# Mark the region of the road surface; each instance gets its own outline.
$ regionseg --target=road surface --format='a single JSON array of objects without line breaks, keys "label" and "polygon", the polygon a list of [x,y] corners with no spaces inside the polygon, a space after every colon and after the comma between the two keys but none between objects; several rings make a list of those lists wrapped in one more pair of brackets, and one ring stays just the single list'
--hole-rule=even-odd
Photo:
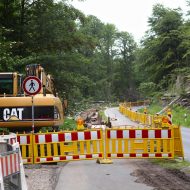
[{"label": "road surface", "polygon": [[135,165],[136,160],[114,160],[114,164],[98,164],[94,161],[81,161],[71,162],[67,164],[61,172],[59,180],[55,190],[111,190],[124,190],[122,189],[131,190],[153,190],[153,188],[141,183],[136,183],[135,180],[138,179],[130,174],[138,168]]},{"label": "road surface", "polygon": [[[89,161],[83,161],[69,162],[61,171],[59,179],[55,190],[114,190],[120,190],[124,189],[129,190],[153,190],[154,188],[142,183],[136,183],[135,180],[138,179],[130,174],[134,172],[138,168],[136,164],[137,160],[122,159],[124,160],[114,160],[114,164],[97,164],[95,160]],[[118,119],[115,121],[111,121],[113,126],[116,125],[133,125],[137,126],[137,123],[131,121],[127,118],[121,114],[119,112],[118,108],[110,108],[105,111],[106,116],[115,117]]]},{"label": "road surface", "polygon": [[190,161],[190,129],[188,128],[182,127],[181,130],[182,136],[182,140],[184,148],[185,159],[189,161]]},{"label": "road surface", "polygon": [[117,107],[113,108],[107,108],[105,111],[105,115],[108,117],[110,117],[112,125],[113,126],[140,126],[137,123],[132,121],[128,118],[119,112],[119,108]]}]

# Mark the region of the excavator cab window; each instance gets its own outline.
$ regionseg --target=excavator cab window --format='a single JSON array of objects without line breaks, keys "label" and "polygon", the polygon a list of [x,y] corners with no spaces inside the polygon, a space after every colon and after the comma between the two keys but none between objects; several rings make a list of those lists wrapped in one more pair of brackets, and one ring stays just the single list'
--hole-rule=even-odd
[{"label": "excavator cab window", "polygon": [[5,94],[3,93],[8,94],[13,94],[13,75],[11,74],[2,74],[4,75],[0,75],[0,94]]}]

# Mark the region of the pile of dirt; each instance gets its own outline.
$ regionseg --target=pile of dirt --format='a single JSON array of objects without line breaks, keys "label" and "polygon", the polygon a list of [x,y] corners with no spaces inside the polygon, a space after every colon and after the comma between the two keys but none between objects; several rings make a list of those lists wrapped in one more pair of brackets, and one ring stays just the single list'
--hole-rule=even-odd
[{"label": "pile of dirt", "polygon": [[189,190],[190,188],[190,174],[186,173],[183,172],[177,169],[171,169],[163,168],[160,166],[156,164],[154,164],[148,161],[138,161],[137,164],[139,169],[138,169],[131,174],[133,176],[137,177],[136,183],[143,183],[153,187],[155,187],[155,189],[153,190]]}]

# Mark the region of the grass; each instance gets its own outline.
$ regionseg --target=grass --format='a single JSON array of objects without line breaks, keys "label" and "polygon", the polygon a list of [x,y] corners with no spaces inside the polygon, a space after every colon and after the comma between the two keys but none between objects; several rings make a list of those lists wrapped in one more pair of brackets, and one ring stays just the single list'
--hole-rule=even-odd
[{"label": "grass", "polygon": [[104,110],[100,110],[99,113],[102,118],[103,123],[104,122],[107,122],[107,118],[104,112]]},{"label": "grass", "polygon": [[152,159],[151,162],[155,164],[159,165],[164,168],[174,169],[178,169],[180,170],[184,168],[188,168],[188,173],[190,173],[190,162],[182,160],[176,159],[171,160],[169,159]]}]

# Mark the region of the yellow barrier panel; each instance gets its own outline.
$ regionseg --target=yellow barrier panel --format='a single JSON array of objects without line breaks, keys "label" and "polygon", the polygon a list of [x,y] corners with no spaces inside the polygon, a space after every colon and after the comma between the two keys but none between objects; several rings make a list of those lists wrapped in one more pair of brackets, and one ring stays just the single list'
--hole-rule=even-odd
[{"label": "yellow barrier panel", "polygon": [[139,129],[135,128],[137,129],[107,129],[106,132],[106,158],[170,158],[170,159],[174,158],[174,148],[173,129]]},{"label": "yellow barrier panel", "polygon": [[180,126],[176,126],[172,127],[174,128],[174,152],[176,156],[181,157],[184,159],[184,152],[182,140],[181,131]]},{"label": "yellow barrier panel", "polygon": [[69,161],[77,160],[92,159],[103,158],[103,139],[102,130],[87,130],[85,131],[69,131],[49,133],[41,133],[35,134],[33,135],[34,151],[34,163],[56,162]]},{"label": "yellow barrier panel", "polygon": [[32,134],[17,134],[17,140],[19,143],[22,157],[24,165],[25,164],[33,164],[33,147],[32,138]]}]

